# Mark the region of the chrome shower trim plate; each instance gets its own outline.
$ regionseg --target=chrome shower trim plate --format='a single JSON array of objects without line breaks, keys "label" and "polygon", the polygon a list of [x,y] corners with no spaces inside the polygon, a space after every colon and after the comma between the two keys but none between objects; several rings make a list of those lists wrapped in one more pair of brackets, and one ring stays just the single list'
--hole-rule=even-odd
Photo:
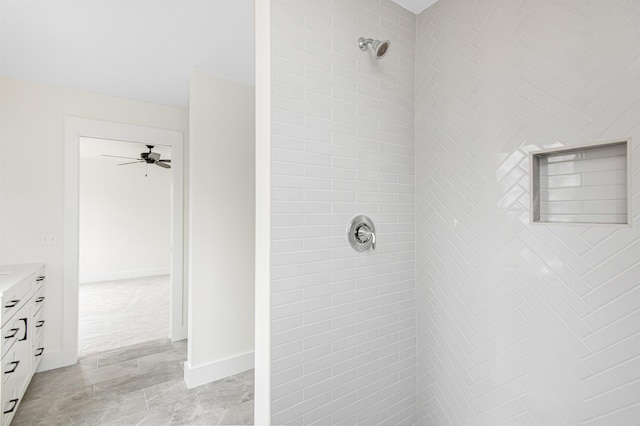
[{"label": "chrome shower trim plate", "polygon": [[374,223],[368,216],[362,215],[358,215],[351,220],[347,227],[347,238],[349,243],[353,249],[359,252],[363,252],[371,248],[375,251],[376,245],[376,232]]}]

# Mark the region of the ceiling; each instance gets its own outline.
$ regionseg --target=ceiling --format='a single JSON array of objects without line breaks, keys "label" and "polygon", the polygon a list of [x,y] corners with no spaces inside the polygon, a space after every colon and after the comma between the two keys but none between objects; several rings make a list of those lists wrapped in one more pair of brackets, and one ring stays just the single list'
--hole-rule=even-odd
[{"label": "ceiling", "polygon": [[189,70],[199,69],[227,79],[253,85],[254,73],[253,0],[0,0],[0,75],[45,83],[171,106],[188,107]]},{"label": "ceiling", "polygon": [[[250,85],[254,85],[254,57],[253,0],[0,0],[0,75],[17,79],[28,80],[159,104],[187,108],[188,103],[189,72],[193,69],[198,69],[223,78]],[[416,14],[438,0],[393,0]]]},{"label": "ceiling", "polygon": [[427,8],[435,3],[440,0],[391,0],[407,9],[415,14],[419,14]]},{"label": "ceiling", "polygon": [[[80,137],[79,154],[80,158],[95,159],[113,163],[116,164],[134,161],[139,158],[142,152],[148,152],[147,145],[139,143],[86,137],[85,137]],[[153,151],[161,154],[161,159],[171,159],[171,146],[155,145]],[[114,155],[131,158],[117,158],[104,155]]]}]

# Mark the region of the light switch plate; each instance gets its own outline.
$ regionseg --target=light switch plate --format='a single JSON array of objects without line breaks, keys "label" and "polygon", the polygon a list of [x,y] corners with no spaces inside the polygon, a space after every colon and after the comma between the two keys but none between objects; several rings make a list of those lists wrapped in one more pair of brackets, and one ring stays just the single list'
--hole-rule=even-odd
[{"label": "light switch plate", "polygon": [[41,234],[41,245],[44,246],[53,246],[58,244],[58,239],[56,234]]}]

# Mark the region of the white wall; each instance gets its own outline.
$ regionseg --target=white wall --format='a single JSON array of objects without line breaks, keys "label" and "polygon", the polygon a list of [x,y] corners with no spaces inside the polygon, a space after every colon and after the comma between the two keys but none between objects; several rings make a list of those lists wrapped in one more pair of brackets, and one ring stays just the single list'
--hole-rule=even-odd
[{"label": "white wall", "polygon": [[[418,17],[416,71],[416,170],[419,424],[494,425],[532,424],[635,425],[640,416],[640,134],[640,1],[491,1],[465,2],[441,0]],[[633,138],[632,226],[529,225],[528,152],[546,147],[574,145],[629,137]]]},{"label": "white wall", "polygon": [[[271,2],[271,319],[271,407],[273,424],[400,425],[416,423],[416,349],[414,259],[414,123],[413,119],[415,16],[388,0],[372,2],[303,2],[296,0],[275,0]],[[357,253],[347,243],[346,230],[350,218],[363,213],[373,218],[378,234],[376,251]],[[380,62],[358,48],[357,41],[360,36],[391,40],[391,50]]]},{"label": "white wall", "polygon": [[[81,157],[79,173],[80,186],[79,191],[80,214],[79,219],[79,278],[81,283],[167,274],[170,270],[171,189],[171,170],[152,165],[137,164],[118,166],[118,161]],[[91,140],[81,140],[81,144],[92,144]],[[145,145],[137,144],[141,151],[146,151]]]},{"label": "white wall", "polygon": [[[64,178],[64,144],[65,116],[73,116],[177,130],[185,133],[189,130],[187,110],[156,105],[0,77],[0,143],[2,147],[0,162],[0,193],[2,212],[0,216],[0,263],[44,262],[47,269],[47,281],[46,294],[47,299],[45,345],[48,349],[44,356],[58,354],[62,347],[62,326],[64,285],[63,266]],[[43,232],[57,235],[59,243],[54,246],[40,246],[40,237]]]},{"label": "white wall", "polygon": [[256,116],[255,153],[256,192],[255,243],[255,325],[254,424],[270,424],[271,414],[271,309],[270,292],[271,276],[270,270],[271,226],[271,25],[271,1],[255,2],[255,64],[256,70],[255,93],[255,112]]},{"label": "white wall", "polygon": [[199,72],[193,72],[191,77],[190,100],[190,160],[189,165],[190,187],[190,218],[189,357],[185,367],[185,379],[191,387],[253,368],[254,332],[254,253],[255,206],[254,88]]}]

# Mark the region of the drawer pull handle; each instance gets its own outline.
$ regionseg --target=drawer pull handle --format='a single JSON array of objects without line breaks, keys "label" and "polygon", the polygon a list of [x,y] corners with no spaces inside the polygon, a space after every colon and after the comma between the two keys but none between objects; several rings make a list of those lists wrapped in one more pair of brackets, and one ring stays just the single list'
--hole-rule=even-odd
[{"label": "drawer pull handle", "polygon": [[15,372],[20,362],[21,361],[12,361],[14,362],[9,363],[13,365],[13,368],[10,370],[4,372],[5,374],[9,374]]},{"label": "drawer pull handle", "polygon": [[36,281],[43,281],[45,278],[45,276],[40,276],[36,278]]},{"label": "drawer pull handle", "polygon": [[39,322],[38,320],[35,327],[38,328],[43,326],[45,322],[44,320],[40,320]]},{"label": "drawer pull handle", "polygon": [[19,320],[24,322],[24,336],[17,341],[23,341],[27,340],[28,336],[28,325],[27,318],[20,318]]},{"label": "drawer pull handle", "polygon": [[34,301],[37,303],[39,303],[45,300],[45,297],[43,296],[39,297]]},{"label": "drawer pull handle", "polygon": [[4,307],[7,308],[11,308],[16,306],[20,301],[19,299],[17,300],[12,300],[5,305]]},{"label": "drawer pull handle", "polygon": [[42,355],[44,351],[44,347],[41,347],[36,350],[35,356],[40,356]]},{"label": "drawer pull handle", "polygon": [[5,414],[7,414],[13,412],[15,409],[19,400],[19,398],[17,399],[12,399],[8,402],[12,404],[11,408],[5,411],[2,412]]},{"label": "drawer pull handle", "polygon": [[10,330],[10,334],[7,334],[5,337],[5,339],[9,339],[15,337],[17,333],[19,330],[19,328],[13,328],[11,329]]}]

